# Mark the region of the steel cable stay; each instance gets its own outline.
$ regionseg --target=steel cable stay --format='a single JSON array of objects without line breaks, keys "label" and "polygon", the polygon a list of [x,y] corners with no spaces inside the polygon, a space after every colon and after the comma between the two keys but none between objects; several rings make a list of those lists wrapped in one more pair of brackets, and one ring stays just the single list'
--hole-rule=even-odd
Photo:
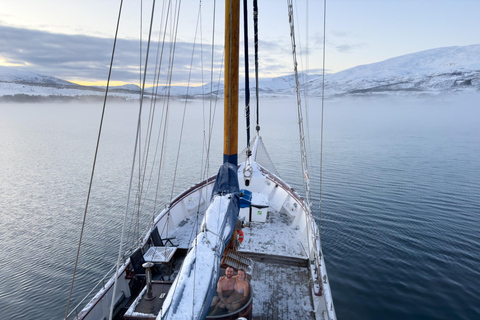
[{"label": "steel cable stay", "polygon": [[[163,157],[166,143],[167,131],[168,126],[167,125],[170,97],[170,91],[172,79],[173,67],[175,51],[176,39],[178,29],[178,25],[180,9],[181,1],[177,1],[175,4],[175,8],[173,8],[173,19],[170,26],[172,38],[170,42],[169,59],[167,71],[166,81],[166,85],[168,88],[166,100],[164,97],[165,118],[163,130],[162,143],[162,153],[161,151],[160,167],[164,160]],[[163,227],[162,231],[158,230],[160,234],[170,234],[168,229],[169,225],[168,221],[170,218],[170,211],[167,211],[167,223]],[[156,195],[155,198],[158,199],[158,194],[160,182],[160,176],[161,172],[159,171],[158,175]],[[162,55],[163,53],[163,43],[162,45]],[[172,194],[170,197],[170,203],[172,198]],[[169,4],[169,8],[171,8],[170,3]]]},{"label": "steel cable stay", "polygon": [[[215,41],[216,19],[215,14],[216,16],[216,0],[214,0],[213,11],[212,35],[211,58],[210,82],[209,107],[208,137],[204,139],[206,144],[205,146],[207,154],[206,158],[207,162],[205,163],[204,178],[208,177],[209,173],[209,153],[211,137],[211,131],[213,127],[213,121],[216,109],[216,103],[218,100],[218,95],[216,95],[215,104],[215,108],[212,116],[213,91],[213,87],[214,63]],[[220,79],[219,75],[219,79],[217,87],[219,87]],[[223,58],[222,60],[222,67],[223,65]],[[221,76],[221,70],[220,73]]]},{"label": "steel cable stay", "polygon": [[244,30],[244,56],[245,78],[245,109],[246,127],[247,149],[247,157],[249,157],[251,153],[250,148],[250,98],[249,75],[249,66],[248,62],[249,58],[248,53],[248,25],[247,4],[247,0],[243,0],[243,4]]},{"label": "steel cable stay", "polygon": [[[140,0],[139,30],[139,87],[142,88],[142,57],[143,35],[143,0]],[[138,198],[140,192],[140,188],[141,180],[139,179],[138,181],[136,198],[134,203],[134,212],[137,212],[136,219],[135,223],[129,225],[134,227],[133,236],[133,241],[132,245],[133,247],[136,236],[134,235],[139,234],[139,211],[135,209],[135,208],[140,206],[140,202]],[[138,138],[139,139],[138,144],[138,171],[139,177],[142,175],[141,170],[142,164],[141,157],[142,159],[141,152],[141,135],[139,135]],[[143,102],[143,93],[141,90],[139,98],[141,105]],[[139,122],[140,130],[141,132],[141,120],[139,117]],[[146,75],[146,69],[145,72]]]},{"label": "steel cable stay", "polygon": [[292,0],[287,0],[289,15],[290,31],[292,47],[292,51],[294,70],[295,83],[297,103],[297,114],[298,118],[299,134],[301,154],[301,159],[304,185],[306,197],[306,202],[311,210],[311,203],[310,184],[308,172],[307,153],[305,142],[305,135],[303,121],[302,104],[300,92],[300,85],[298,77],[298,65],[296,55],[297,50],[295,40],[294,17]]},{"label": "steel cable stay", "polygon": [[[121,236],[119,246],[116,268],[116,273],[117,275],[120,265],[120,261],[122,256],[123,246],[123,240],[125,232],[125,228],[126,220],[128,214],[130,197],[130,192],[132,185],[134,173],[135,161],[137,150],[140,151],[140,139],[141,121],[146,79],[151,38],[155,8],[155,1],[153,1],[152,4],[150,25],[148,38],[146,55],[145,60],[145,66],[143,72],[143,80],[141,89],[141,93],[139,110],[134,152],[131,175],[130,179],[129,188],[127,199],[127,204],[123,222]],[[115,296],[117,285],[116,277],[115,277],[109,315],[109,320],[112,320],[113,313],[113,309],[115,304]]]},{"label": "steel cable stay", "polygon": [[[306,11],[305,9],[306,17],[305,21],[306,27],[306,36],[305,57],[306,63],[305,68],[303,62],[303,55],[301,54],[299,55],[300,59],[300,68],[303,72],[300,73],[301,79],[303,85],[299,86],[300,89],[303,94],[303,108],[305,111],[305,115],[304,119],[305,123],[305,136],[306,146],[307,150],[306,155],[310,158],[308,162],[310,162],[312,156],[311,141],[310,137],[309,114],[309,107],[307,87],[308,85],[308,54],[309,56],[308,47],[308,0],[306,0]],[[303,52],[302,47],[299,23],[295,18],[294,22],[296,25],[296,32],[300,35],[296,39],[299,49],[296,51]],[[297,0],[295,0],[295,14],[298,18],[300,15],[298,12]]]},{"label": "steel cable stay", "polygon": [[254,36],[254,41],[255,63],[255,76],[256,108],[256,134],[258,137],[260,129],[259,122],[259,89],[258,78],[259,80],[258,73],[258,5],[257,0],[253,0],[253,4]]},{"label": "steel cable stay", "polygon": [[[152,217],[152,224],[156,212],[156,208],[158,200],[158,195],[160,184],[160,179],[162,167],[164,151],[166,146],[168,112],[169,100],[163,106],[162,118],[160,124],[154,157],[152,163],[146,190],[144,192],[143,183],[142,179],[142,189],[139,191],[144,194],[143,200],[139,203],[145,205],[147,198],[149,188],[155,167],[160,140],[162,140],[161,154],[158,169],[158,177],[157,179],[155,197],[153,202]],[[153,84],[151,107],[152,113],[154,113],[158,96],[159,81],[160,77],[165,43],[165,39],[169,14],[171,6],[171,1],[168,2],[167,10],[165,8],[165,2],[164,0],[160,26],[162,26],[164,20],[165,22],[165,26],[162,33],[160,29],[159,36],[159,41],[157,47],[157,57],[154,71]],[[143,180],[145,177],[148,162],[149,150],[151,143],[151,135],[153,131],[154,118],[149,116],[149,124],[147,133],[148,141],[145,148],[146,152],[144,152],[144,163]],[[164,139],[161,139],[162,125],[165,129],[163,135]],[[164,12],[167,11],[167,18],[164,17]],[[146,231],[152,226],[149,224]],[[139,237],[137,241],[142,241]],[[138,211],[142,211],[140,207]],[[163,41],[161,39],[163,34]],[[160,50],[160,44],[162,45]]]},{"label": "steel cable stay", "polygon": [[[204,103],[205,95],[202,90],[203,122],[203,142],[200,173],[200,181],[205,181],[205,193],[207,190],[209,173],[210,149],[213,125],[218,98],[216,96],[214,108],[212,115],[213,87],[214,54],[215,38],[215,25],[216,1],[214,0],[213,11],[212,43],[211,52],[210,91],[209,97],[210,101],[208,125],[208,136],[207,138],[205,127],[205,107]],[[202,198],[202,191],[198,198],[195,225],[190,235],[189,243],[191,243],[193,237],[198,231],[201,200]],[[203,78],[203,51],[201,48],[201,65],[202,83],[204,83]],[[200,16],[200,36],[203,40],[202,35],[203,34],[202,29],[201,14]],[[221,74],[221,67],[218,82],[219,86]],[[201,46],[203,45],[203,41],[201,39]],[[208,198],[206,194],[204,198]],[[223,66],[223,59],[222,64]]]},{"label": "steel cable stay", "polygon": [[[154,115],[155,106],[154,101],[156,99],[151,99],[150,110],[146,127],[147,129],[144,148],[143,157],[140,156],[140,149],[139,152],[139,174],[137,194],[136,193],[133,213],[137,213],[131,216],[131,220],[128,225],[129,229],[127,233],[131,238],[131,243],[130,248],[132,249],[136,247],[141,240],[139,238],[140,212],[142,211],[141,206],[146,201],[142,201],[142,194],[148,194],[144,190],[144,182],[147,169],[148,160],[151,141],[151,137]],[[154,80],[157,75],[159,75],[158,67],[159,53],[159,43],[157,46],[157,54],[156,65],[154,71]],[[142,39],[142,22],[140,22],[140,39]],[[162,16],[160,22],[160,26],[164,18],[164,10],[162,10]],[[142,77],[142,67],[139,68],[140,80]],[[140,17],[142,20],[142,2],[141,5],[141,13]],[[166,8],[164,0],[162,9]],[[149,183],[147,184],[147,191],[149,187]],[[159,31],[159,38],[162,33]],[[132,226],[135,229],[132,233]],[[141,143],[139,143],[139,148],[141,148]],[[155,159],[157,150],[156,150],[154,159]],[[142,99],[142,91],[140,97]],[[132,220],[136,219],[135,222]],[[141,43],[140,47],[142,47]],[[153,165],[152,170],[153,172]]]},{"label": "steel cable stay", "polygon": [[[292,51],[294,70],[297,105],[297,110],[299,133],[300,146],[303,175],[304,188],[306,195],[306,202],[307,206],[305,223],[307,232],[307,238],[308,240],[310,237],[315,245],[316,232],[311,233],[308,224],[312,226],[314,231],[316,226],[314,220],[311,210],[312,210],[310,187],[310,180],[308,174],[308,168],[307,153],[305,141],[305,136],[303,124],[304,119],[303,119],[300,88],[298,76],[298,67],[296,55],[297,51],[295,40],[294,15],[292,0],[287,0],[289,16],[290,32],[292,47]],[[313,259],[310,259],[310,265],[314,266],[317,274],[319,274],[320,266],[318,252],[320,252],[320,248],[314,248],[313,253]],[[312,250],[312,247],[307,239],[307,248],[309,254]]]},{"label": "steel cable stay", "polygon": [[[158,150],[160,145],[160,156],[158,162],[158,169],[155,192],[155,196],[153,201],[152,218],[151,223],[147,225],[147,232],[153,225],[154,219],[159,198],[161,175],[164,162],[164,156],[166,148],[167,138],[168,132],[167,128],[169,105],[169,95],[167,99],[163,99],[163,103],[162,114],[156,142],[154,159],[152,161],[150,176],[148,184],[149,185],[152,178],[156,163]],[[162,17],[160,26],[164,20],[164,23],[163,33],[159,31],[159,43],[157,47],[157,59],[153,79],[152,100],[151,105],[156,106],[162,64],[166,40],[167,29],[171,8],[171,0],[169,0],[167,9],[165,11],[165,1],[163,4]],[[166,233],[168,233],[168,223],[163,226],[163,229],[158,231],[163,235],[167,227]],[[173,60],[171,56],[174,50],[170,49],[169,65]],[[175,17],[170,23],[175,26],[176,22]],[[153,118],[151,124],[150,135],[153,130]],[[147,193],[147,189],[143,202],[146,202]],[[167,85],[171,79],[167,76]],[[138,241],[139,243],[143,240],[139,237]],[[167,12],[165,19],[164,18],[164,12]],[[170,46],[172,46],[172,41],[170,41]],[[163,34],[163,40],[160,40]],[[160,43],[162,44],[160,50]],[[170,217],[168,213],[168,218]]]},{"label": "steel cable stay", "polygon": [[322,192],[323,170],[323,150],[324,128],[324,111],[325,89],[325,75],[326,53],[326,10],[327,0],[324,0],[324,13],[323,20],[324,18],[323,33],[323,50],[322,73],[322,94],[321,117],[321,134],[320,157],[320,180],[319,193],[320,197],[319,206],[319,229],[321,229],[322,215]]},{"label": "steel cable stay", "polygon": [[[201,20],[201,0],[199,2],[199,6],[196,25],[193,45],[191,59],[190,63],[190,67],[187,85],[187,90],[185,96],[185,100],[182,119],[180,134],[178,145],[178,149],[177,154],[175,166],[174,180],[172,184],[172,194],[173,191],[178,165],[180,155],[181,145],[183,134],[185,120],[186,110],[189,93],[191,79],[191,75],[192,71],[197,37],[199,25]],[[194,271],[194,291],[195,293],[195,288],[196,268]],[[194,305],[194,296],[193,294],[192,305]],[[192,308],[192,314],[193,312],[193,306]],[[196,257],[196,250],[195,255]],[[176,290],[176,288],[173,289]],[[193,319],[193,313],[192,316]]]},{"label": "steel cable stay", "polygon": [[97,139],[94,157],[87,196],[84,212],[82,220],[82,225],[80,233],[72,278],[67,303],[65,316],[65,320],[67,320],[69,315],[69,308],[71,301],[77,268],[81,249],[81,245],[83,237],[88,209],[90,197],[93,181],[95,170],[99,147],[101,135],[102,131],[107,99],[109,88],[114,59],[119,27],[123,4],[123,0],[121,0],[120,3],[115,34],[111,57],[109,70],[103,104],[101,117]]},{"label": "steel cable stay", "polygon": [[[162,35],[162,27],[164,19],[166,24],[168,20],[168,11],[167,13],[167,17],[164,16],[165,10],[165,1],[163,1],[162,13],[159,25],[160,25],[159,39],[156,50],[157,54],[154,71],[152,86],[152,97],[150,105],[150,110],[147,123],[146,139],[144,148],[143,169],[141,176],[141,187],[137,196],[139,203],[137,216],[139,216],[142,210],[141,205],[146,203],[148,192],[155,168],[155,164],[158,150],[158,145],[160,138],[157,139],[154,155],[151,164],[150,172],[146,188],[144,188],[145,177],[147,172],[148,160],[149,156],[153,130],[155,121],[155,115],[157,98],[158,88],[158,83],[161,72],[161,68],[163,56],[163,48],[164,44],[162,44],[162,48],[160,48],[160,39]],[[155,214],[156,204],[157,199],[155,196],[152,212],[152,221]],[[163,118],[164,112],[162,112],[162,119],[159,124],[163,124]],[[133,234],[133,239],[138,238],[139,235]],[[161,167],[161,162],[158,170],[160,175]],[[165,36],[166,25],[163,34]],[[160,125],[159,132],[160,132],[162,128]],[[162,153],[164,151],[163,147],[161,151]],[[143,195],[143,201],[142,198],[142,193]]]},{"label": "steel cable stay", "polygon": [[174,173],[173,181],[171,191],[171,197],[170,202],[173,198],[173,194],[176,180],[176,177],[180,155],[181,146],[183,134],[185,120],[187,103],[191,80],[191,75],[193,67],[194,56],[195,52],[197,34],[199,25],[201,9],[201,4],[200,6],[197,18],[195,33],[190,63],[190,67],[187,84],[187,88],[186,92],[182,118],[180,132],[176,157]]},{"label": "steel cable stay", "polygon": [[[141,146],[140,142],[141,122],[142,105],[143,105],[145,90],[145,85],[147,72],[149,48],[150,48],[151,38],[155,8],[154,4],[153,2],[152,13],[150,24],[149,37],[147,45],[147,52],[145,62],[145,66],[143,70],[143,81],[141,89],[141,94],[139,116],[137,127],[137,137],[135,145],[134,158],[132,168],[131,181],[129,189],[131,190],[133,176],[133,169],[135,165],[135,157],[136,150],[138,150],[139,156],[140,171],[139,172],[139,193],[136,198],[138,202],[141,198],[141,193],[143,189],[143,185],[148,159],[148,152],[144,152],[145,156],[143,160],[140,156],[140,150]],[[117,274],[122,248],[125,224],[128,210],[128,204],[129,200],[127,200],[127,209],[125,214],[120,243],[119,255],[117,261]],[[171,84],[173,61],[174,49],[171,48],[170,53],[171,55],[167,82]],[[180,5],[177,2],[176,10],[177,10],[175,29],[178,30],[178,18]],[[113,312],[112,308],[114,304],[115,295],[113,294],[110,313],[110,320]],[[145,150],[149,150],[150,139],[149,137],[146,141]],[[147,136],[151,135],[152,129],[147,127]],[[164,139],[166,136],[166,122],[165,120],[164,130]],[[138,217],[140,210],[140,204],[138,204],[137,219],[138,224]],[[115,280],[113,291],[115,294],[117,282]],[[152,114],[150,113],[149,126],[153,123],[151,118]],[[164,119],[167,120],[166,111]],[[130,199],[130,191],[129,192],[128,199]],[[161,155],[163,155],[163,147],[162,149]],[[161,169],[161,161],[159,167]],[[143,167],[143,175],[141,168]],[[174,45],[175,41],[173,41]],[[158,58],[158,51],[157,56]]]},{"label": "steel cable stay", "polygon": [[[210,96],[209,121],[209,128],[206,149],[207,155],[206,157],[207,161],[203,170],[205,179],[209,177],[209,162],[210,156],[211,140],[213,132],[213,128],[216,112],[218,100],[219,98],[217,93],[215,96],[215,102],[213,106],[213,112],[212,114],[213,92],[213,57],[214,47],[212,44],[212,57],[211,88]],[[222,73],[224,62],[224,56],[225,52],[223,49],[221,63],[217,83],[217,87],[220,87],[222,77]]]},{"label": "steel cable stay", "polygon": [[[174,191],[176,178],[178,167],[180,155],[182,140],[184,128],[186,114],[186,110],[188,99],[191,80],[191,76],[192,72],[196,45],[198,30],[201,19],[201,0],[199,6],[196,25],[193,45],[191,59],[190,63],[190,67],[187,85],[187,89],[185,97],[185,101],[184,105],[182,118],[179,138],[176,158],[175,165],[174,174],[172,184],[170,201],[172,200]],[[172,289],[175,290],[176,288]],[[168,235],[168,229],[167,232]],[[191,302],[194,303],[194,301]]]},{"label": "steel cable stay", "polygon": [[[157,180],[155,194],[154,207],[152,211],[152,223],[153,223],[155,215],[158,199],[160,188],[160,184],[161,170],[163,166],[164,158],[164,152],[166,148],[167,127],[168,119],[168,103],[166,103],[164,98],[163,103],[162,116],[158,133],[155,155],[157,154],[159,144],[161,139],[161,147]],[[160,59],[157,55],[157,60],[158,61],[156,70],[157,74],[155,85],[155,90],[154,97],[155,105],[157,100],[161,69],[163,60],[163,56],[165,47],[165,41],[166,37],[169,14],[171,6],[171,0],[168,2],[167,15],[165,18],[165,23],[164,27],[163,38],[160,42],[161,31],[159,34],[159,43],[162,43],[160,55]],[[163,13],[166,10],[162,10]],[[152,170],[153,173],[153,167]]]},{"label": "steel cable stay", "polygon": [[[192,73],[198,30],[200,27],[200,45],[202,48],[202,32],[201,19],[202,1],[199,1],[199,9],[197,19],[194,41],[192,52],[187,88],[181,126],[180,134],[175,165],[174,176],[174,180],[172,184],[171,196],[172,198],[175,184],[176,173],[178,168],[181,147],[181,143],[183,134],[187,103],[191,80],[191,73]],[[209,125],[210,123],[208,141],[203,145],[207,148],[202,148],[201,175],[208,173],[209,153],[209,147],[211,143],[211,131],[213,127],[213,120],[215,113],[215,109],[212,115],[211,111],[210,114]],[[193,233],[197,229],[199,222],[199,211],[201,196],[200,194],[197,210],[195,225],[191,233],[189,242],[191,242],[194,235]],[[212,36],[212,57],[214,53],[214,36]],[[201,52],[202,78],[203,80],[203,56]],[[205,172],[203,169],[203,160],[205,157]],[[194,270],[194,280],[196,276],[196,270]],[[192,299],[192,305],[196,302]],[[212,32],[215,33],[215,26]],[[205,128],[203,131],[205,137]],[[212,69],[213,67],[213,59],[212,61]],[[206,183],[208,183],[208,179],[206,179]],[[177,290],[173,287],[173,291]],[[211,73],[212,77],[213,73]],[[215,108],[216,110],[216,103]]]}]

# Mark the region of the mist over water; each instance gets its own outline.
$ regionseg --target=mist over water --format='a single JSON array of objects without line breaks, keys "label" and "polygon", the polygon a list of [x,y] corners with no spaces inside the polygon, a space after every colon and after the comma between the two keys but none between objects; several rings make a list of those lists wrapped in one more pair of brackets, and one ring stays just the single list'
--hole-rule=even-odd
[{"label": "mist over water", "polygon": [[[478,95],[452,96],[408,98],[345,98],[326,101],[324,113],[322,212],[320,218],[319,205],[320,124],[321,100],[308,99],[307,127],[310,131],[309,162],[314,210],[321,224],[322,244],[338,319],[480,319],[478,300],[480,293],[479,248],[480,244],[480,114]],[[94,104],[0,104],[0,257],[0,319],[60,319],[64,317],[95,148],[101,106]],[[107,108],[76,284],[73,304],[79,301],[115,263],[126,201],[134,144],[138,107],[132,104],[114,104]],[[200,179],[202,167],[194,158],[202,153],[205,119],[216,110],[211,149],[210,175],[215,173],[222,159],[223,102],[219,101],[216,109],[199,101],[185,102],[177,101],[169,109],[169,122],[160,201],[155,210],[161,210],[164,203]],[[263,141],[281,177],[303,195],[296,108],[294,99],[272,99],[261,99],[260,124]],[[153,181],[145,195],[148,204],[140,218],[140,234],[151,219],[155,197]],[[184,107],[187,111],[178,161],[176,156]],[[244,149],[245,132],[240,128],[238,149]],[[171,185],[176,166],[178,170],[173,191]],[[143,124],[147,123],[149,111],[145,107]],[[243,129],[245,120],[241,116],[239,126]]]}]

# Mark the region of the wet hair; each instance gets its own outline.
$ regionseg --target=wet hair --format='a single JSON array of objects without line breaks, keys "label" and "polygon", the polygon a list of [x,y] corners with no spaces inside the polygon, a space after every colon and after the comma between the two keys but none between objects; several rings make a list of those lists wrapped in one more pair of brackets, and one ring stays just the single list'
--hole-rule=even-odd
[{"label": "wet hair", "polygon": [[237,275],[238,273],[238,272],[242,271],[246,277],[246,271],[244,269],[240,268],[241,269],[238,269]]}]

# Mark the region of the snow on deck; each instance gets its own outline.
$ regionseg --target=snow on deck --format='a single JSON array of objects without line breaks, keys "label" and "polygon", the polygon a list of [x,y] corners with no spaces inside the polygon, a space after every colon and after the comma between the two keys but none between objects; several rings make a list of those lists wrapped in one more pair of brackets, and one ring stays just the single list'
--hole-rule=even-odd
[{"label": "snow on deck", "polygon": [[243,228],[244,240],[239,249],[242,252],[249,252],[274,255],[303,258],[308,258],[305,250],[306,244],[301,242],[300,237],[300,232],[297,227],[291,226],[293,219],[284,213],[272,212],[267,212],[267,219],[265,223],[257,222],[252,222],[250,228]]},{"label": "snow on deck", "polygon": [[[255,253],[251,283],[254,296],[252,314],[254,320],[275,319],[315,319],[309,282],[309,273],[308,268],[281,262],[279,259],[271,260],[272,255],[293,258],[300,258],[295,261],[308,259],[304,248],[306,244],[300,241],[300,232],[297,227],[292,226],[293,219],[288,214],[268,211],[266,223],[253,222],[250,227],[243,228],[244,240],[239,249],[240,252]],[[203,218],[203,212],[198,217],[194,216],[182,222],[175,232],[176,242],[180,248],[188,248],[196,235]],[[263,261],[256,259],[262,256],[266,257]]]},{"label": "snow on deck", "polygon": [[279,319],[283,319],[287,320],[294,319],[315,319],[310,292],[308,269],[304,267],[287,266],[279,264],[266,263],[255,261],[255,265],[250,283],[252,287],[254,297],[253,302],[252,314],[254,320]]},{"label": "snow on deck", "polygon": [[200,231],[200,226],[202,222],[204,216],[204,212],[197,214],[192,216],[192,217],[181,222],[173,234],[175,237],[174,243],[177,244],[179,248],[188,249],[190,248],[192,242]]},{"label": "snow on deck", "polygon": [[[293,219],[286,214],[269,211],[267,215],[267,219],[265,223],[257,222],[252,222],[249,227],[243,228],[244,240],[239,249],[240,252],[248,252],[300,258],[308,258],[306,252],[306,243],[302,243],[300,239],[300,232],[296,226],[291,226]],[[200,213],[197,218],[195,215],[190,218],[182,222],[173,235],[176,237],[175,242],[181,248],[188,249],[199,231],[204,214]]]}]

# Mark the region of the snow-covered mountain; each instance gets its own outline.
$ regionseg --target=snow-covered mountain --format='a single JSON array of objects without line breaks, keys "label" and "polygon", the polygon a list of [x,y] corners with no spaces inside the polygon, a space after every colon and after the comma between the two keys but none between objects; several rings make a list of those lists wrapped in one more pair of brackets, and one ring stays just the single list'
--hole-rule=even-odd
[{"label": "snow-covered mountain", "polygon": [[[327,96],[351,95],[394,94],[436,94],[446,92],[471,91],[480,91],[480,45],[438,48],[393,58],[372,64],[359,66],[333,74],[327,74],[325,78],[325,92]],[[54,77],[23,71],[10,67],[0,67],[0,96],[64,96],[74,97],[83,96],[103,96],[104,89],[96,87],[87,87],[74,84]],[[215,83],[211,89],[211,84],[189,88],[181,86],[161,87],[157,89],[149,88],[146,94],[156,92],[160,95],[185,96],[188,92],[188,96],[216,95],[223,95],[223,83]],[[262,95],[273,96],[295,95],[295,80],[293,75],[272,78],[264,78],[259,80],[259,89]],[[322,75],[300,75],[299,81],[306,84],[309,95],[320,96],[322,91]],[[115,95],[125,98],[137,98],[140,88],[135,85],[127,85],[119,87],[110,87],[111,92]],[[244,86],[240,82],[240,95],[244,93]]]},{"label": "snow-covered mountain", "polygon": [[[436,93],[458,91],[480,91],[480,45],[471,45],[469,46],[438,48],[393,58],[372,64],[359,66],[333,74],[327,75],[325,83],[325,90],[329,95],[360,94],[417,93]],[[308,84],[309,92],[313,94],[319,94],[321,89],[321,77],[312,77]]]},{"label": "snow-covered mountain", "polygon": [[54,86],[78,86],[70,82],[65,81],[55,77],[21,70],[15,68],[0,66],[0,82],[7,83],[18,83],[32,85],[40,85],[45,86],[49,85]]}]

